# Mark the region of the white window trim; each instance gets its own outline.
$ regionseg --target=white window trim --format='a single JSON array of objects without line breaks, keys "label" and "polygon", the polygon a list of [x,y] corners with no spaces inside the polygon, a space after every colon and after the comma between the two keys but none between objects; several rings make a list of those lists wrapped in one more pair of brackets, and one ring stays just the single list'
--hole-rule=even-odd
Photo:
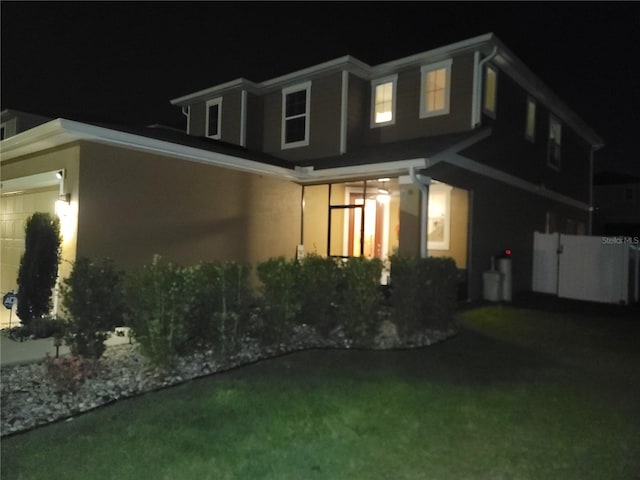
[{"label": "white window trim", "polygon": [[[442,115],[449,114],[450,112],[451,84],[451,71],[452,59],[448,59],[443,61],[421,67],[420,96],[420,111],[419,118],[425,118]],[[445,103],[445,106],[439,110],[427,111],[425,104],[426,99],[425,96],[425,85],[427,74],[432,71],[442,69],[442,68],[446,69]]]},{"label": "white window trim", "polygon": [[[281,150],[300,147],[309,145],[310,119],[310,112],[311,82],[310,81],[287,87],[282,89],[282,107],[281,136]],[[300,141],[290,143],[286,143],[286,95],[306,89],[306,97],[305,114],[297,116],[299,117],[306,116],[305,127],[305,138]]]},{"label": "white window trim", "polygon": [[[532,97],[527,97],[525,117],[525,139],[535,144],[536,131],[537,109],[537,104],[536,100]],[[533,105],[533,127],[531,133],[529,130],[529,117],[530,109]]]},{"label": "white window trim", "polygon": [[[396,106],[397,84],[398,74],[391,75],[371,81],[371,128],[376,128],[395,124],[396,116]],[[392,116],[391,120],[384,122],[375,122],[376,88],[377,86],[386,83],[392,83],[392,107],[391,105]]]},{"label": "white window trim", "polygon": [[[497,68],[489,64],[487,64],[484,69],[483,75],[484,79],[483,83],[482,102],[482,109],[483,113],[491,118],[495,119],[497,110],[498,100],[498,88],[499,76]],[[487,79],[489,69],[495,73],[495,91],[493,92],[494,100],[494,105],[492,109],[489,109],[486,104],[487,85],[488,85]]]},{"label": "white window trim", "polygon": [[551,168],[558,171],[561,169],[561,165],[562,157],[561,153],[560,154],[558,159],[553,158],[553,153],[550,147],[551,140],[550,135],[551,135],[552,127],[554,123],[558,125],[560,129],[560,144],[559,142],[560,152],[561,152],[562,146],[562,124],[559,119],[552,114],[549,114],[549,122],[547,138],[547,165]]},{"label": "white window trim", "polygon": [[[214,99],[208,100],[206,103],[206,115],[205,130],[205,134],[208,138],[217,139],[221,139],[221,133],[222,107],[222,96]],[[217,125],[218,127],[216,135],[208,135],[209,129],[209,114],[211,105],[218,105],[218,112]]]}]

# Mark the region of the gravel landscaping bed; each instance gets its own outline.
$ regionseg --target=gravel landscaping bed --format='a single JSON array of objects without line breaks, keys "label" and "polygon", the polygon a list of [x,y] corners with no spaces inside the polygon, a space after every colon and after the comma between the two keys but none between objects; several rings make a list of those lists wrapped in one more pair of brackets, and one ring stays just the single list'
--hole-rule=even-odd
[{"label": "gravel landscaping bed", "polygon": [[[264,348],[252,339],[247,339],[237,353],[223,358],[212,349],[204,349],[179,358],[171,368],[165,370],[151,365],[140,353],[136,343],[108,347],[102,357],[96,361],[91,377],[85,380],[75,392],[60,392],[58,386],[48,373],[46,360],[30,364],[2,366],[0,373],[2,378],[0,390],[2,408],[0,414],[0,435],[4,436],[27,430],[53,422],[72,418],[77,415],[116,401],[182,383],[189,380],[287,353],[314,348],[352,348],[351,344],[338,330],[328,339],[321,339],[312,330],[301,326],[287,345],[282,344]],[[391,322],[384,322],[370,349],[416,348],[431,345],[454,335],[456,330],[424,332],[401,343]]]}]

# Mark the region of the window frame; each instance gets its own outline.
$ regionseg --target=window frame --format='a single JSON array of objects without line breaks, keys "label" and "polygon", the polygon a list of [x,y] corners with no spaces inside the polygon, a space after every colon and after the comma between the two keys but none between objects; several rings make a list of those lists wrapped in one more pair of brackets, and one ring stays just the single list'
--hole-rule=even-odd
[{"label": "window frame", "polygon": [[[282,89],[281,134],[281,150],[300,147],[309,145],[310,121],[310,108],[311,86],[311,81],[289,86]],[[305,112],[302,114],[294,115],[290,117],[286,117],[286,100],[288,95],[299,92],[304,90],[306,92],[305,103]],[[286,131],[287,121],[296,118],[302,118],[305,117],[305,132],[304,139],[293,142],[286,143]]]},{"label": "window frame", "polygon": [[[497,115],[498,93],[498,85],[499,77],[497,68],[490,64],[488,64],[484,67],[483,78],[484,76],[483,88],[482,109],[483,113],[491,118],[495,119]],[[489,105],[487,104],[489,84],[488,80],[489,76],[489,71],[493,72],[496,81],[493,84],[493,104]]]},{"label": "window frame", "polygon": [[[396,109],[397,87],[397,81],[398,75],[394,74],[380,78],[371,81],[371,128],[377,128],[395,124],[396,120]],[[389,121],[381,122],[376,122],[376,104],[377,106],[376,90],[378,86],[383,85],[388,83],[392,83],[391,114],[391,118]]]},{"label": "window frame", "polygon": [[[423,65],[420,70],[421,74],[420,85],[420,109],[419,118],[427,118],[436,116],[445,115],[450,113],[451,83],[452,59],[448,59],[439,62],[427,65]],[[443,109],[433,110],[427,110],[426,103],[428,96],[426,90],[426,83],[429,72],[445,69],[446,78],[445,83],[445,103]]]},{"label": "window frame", "polygon": [[525,139],[535,144],[536,132],[536,123],[537,107],[537,103],[535,99],[529,96],[527,99],[525,117]]},{"label": "window frame", "polygon": [[[561,170],[562,150],[562,122],[557,117],[550,113],[549,118],[549,124],[547,146],[547,166],[556,170]],[[559,139],[556,139],[553,128],[556,124],[559,130]]]},{"label": "window frame", "polygon": [[[222,105],[223,97],[218,97],[213,99],[207,100],[206,104],[205,135],[208,138],[214,139],[218,140],[221,139],[221,132],[222,110]],[[217,105],[218,109],[217,116],[217,133],[213,135],[209,135],[210,119],[210,111],[212,106]]]}]

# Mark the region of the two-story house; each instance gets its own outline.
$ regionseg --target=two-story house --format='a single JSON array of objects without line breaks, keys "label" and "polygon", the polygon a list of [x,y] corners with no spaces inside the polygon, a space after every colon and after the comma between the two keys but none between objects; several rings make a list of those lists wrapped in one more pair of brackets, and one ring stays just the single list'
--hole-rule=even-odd
[{"label": "two-story house", "polygon": [[239,79],[171,100],[187,117],[187,134],[222,140],[289,161],[303,190],[302,223],[300,241],[306,251],[339,256],[360,255],[386,257],[392,253],[452,256],[468,280],[469,298],[479,297],[482,272],[490,266],[490,257],[507,248],[513,252],[513,280],[515,289],[530,289],[533,231],[590,232],[592,199],[591,180],[594,153],[604,142],[493,34],[489,34],[371,67],[350,55],[260,83]]},{"label": "two-story house", "polygon": [[186,115],[186,133],[159,127],[138,128],[90,124],[57,118],[1,141],[3,274],[0,290],[14,289],[24,218],[35,209],[59,207],[64,233],[63,255],[68,261],[81,256],[109,256],[125,267],[147,263],[157,253],[183,264],[216,258],[257,262],[278,255],[293,256],[302,251],[342,257],[362,256],[386,258],[391,254],[451,256],[461,271],[463,298],[480,298],[483,272],[489,268],[491,257],[507,247],[512,251],[514,291],[531,289],[533,231],[591,232],[591,178],[594,153],[603,141],[493,34],[487,34],[373,67],[350,55],[258,83],[240,78],[171,100]]}]

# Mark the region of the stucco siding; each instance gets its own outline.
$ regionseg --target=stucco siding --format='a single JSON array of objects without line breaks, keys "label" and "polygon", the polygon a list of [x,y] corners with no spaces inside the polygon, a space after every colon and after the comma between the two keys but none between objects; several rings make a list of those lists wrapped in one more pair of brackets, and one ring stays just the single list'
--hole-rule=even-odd
[{"label": "stucco siding", "polygon": [[92,144],[82,144],[78,255],[95,257],[110,256],[125,268],[148,263],[156,253],[178,263],[189,264],[212,260],[236,260],[254,263],[279,255],[294,256],[300,229],[300,186],[289,182],[196,163]]}]

